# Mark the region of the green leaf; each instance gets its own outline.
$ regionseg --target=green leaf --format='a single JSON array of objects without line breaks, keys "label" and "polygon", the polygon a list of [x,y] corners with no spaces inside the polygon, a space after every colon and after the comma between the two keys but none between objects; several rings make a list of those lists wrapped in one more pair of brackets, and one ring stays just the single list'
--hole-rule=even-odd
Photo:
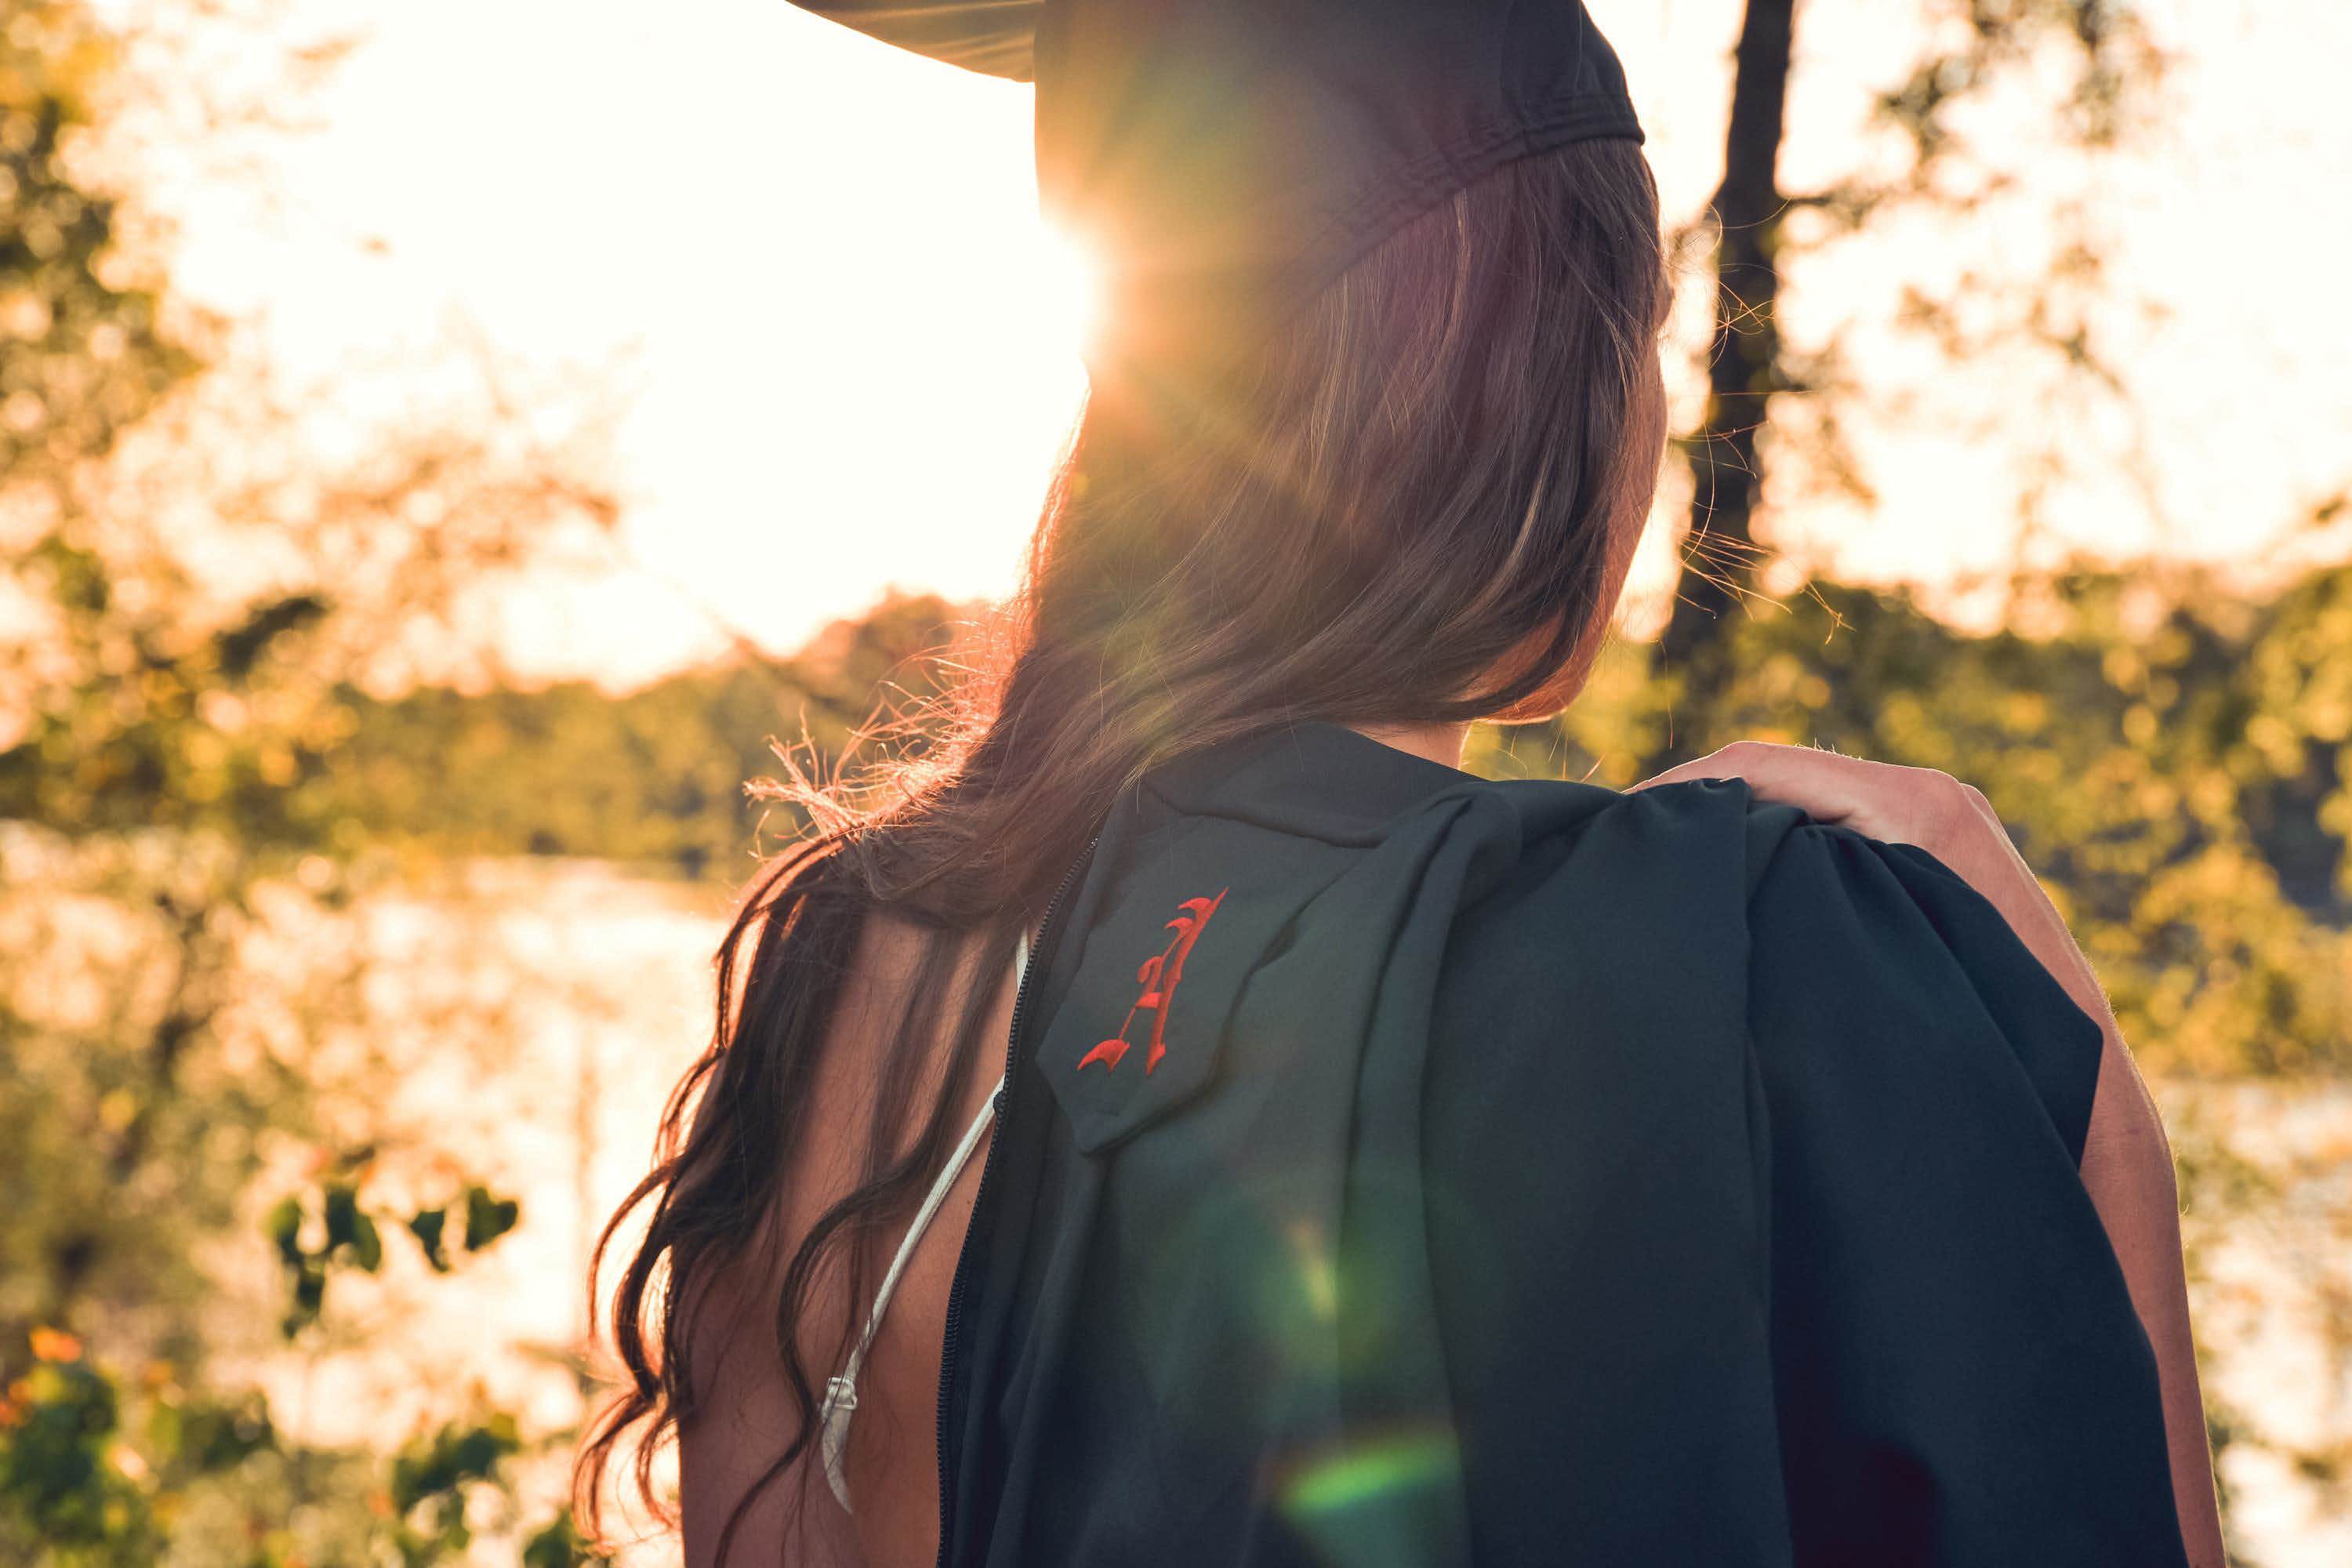
[{"label": "green leaf", "polygon": [[363,1211],[354,1210],[352,1232],[352,1260],[359,1268],[371,1273],[377,1271],[381,1265],[383,1253],[380,1233],[374,1220]]},{"label": "green leaf", "polygon": [[298,1322],[314,1321],[322,1310],[327,1278],[323,1258],[313,1257],[305,1258],[296,1273],[293,1288],[293,1308]]},{"label": "green leaf", "polygon": [[444,1235],[448,1215],[446,1205],[418,1211],[405,1223],[415,1237],[429,1265],[437,1272],[446,1273],[451,1266],[444,1243]]},{"label": "green leaf", "polygon": [[341,1246],[355,1245],[357,1229],[362,1218],[358,1207],[355,1189],[347,1184],[337,1183],[327,1186],[324,1193],[325,1251],[331,1252]]},{"label": "green leaf", "polygon": [[484,1186],[476,1184],[467,1189],[466,1198],[465,1246],[469,1252],[480,1249],[512,1229],[519,1220],[520,1205],[516,1200],[497,1198]]},{"label": "green leaf", "polygon": [[289,1194],[272,1207],[263,1219],[263,1231],[274,1243],[283,1262],[289,1268],[299,1267],[304,1256],[299,1237],[302,1217],[301,1204],[297,1196]]}]

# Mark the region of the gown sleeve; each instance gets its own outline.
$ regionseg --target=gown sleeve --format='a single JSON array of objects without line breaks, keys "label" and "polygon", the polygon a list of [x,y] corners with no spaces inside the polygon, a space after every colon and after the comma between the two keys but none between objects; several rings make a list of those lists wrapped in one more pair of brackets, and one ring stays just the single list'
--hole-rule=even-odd
[{"label": "gown sleeve", "polygon": [[880,40],[971,70],[1019,81],[1032,80],[1034,39],[1043,0],[791,0],[796,7],[842,24]]},{"label": "gown sleeve", "polygon": [[2184,1564],[2169,1483],[2155,1361],[2078,1170],[2102,1044],[2099,1031],[1984,899],[1927,852],[1806,822],[1781,834],[1753,874],[1749,900],[1749,1051],[1769,1184],[1771,1353],[1784,1483],[1798,1563],[2072,1564]]}]

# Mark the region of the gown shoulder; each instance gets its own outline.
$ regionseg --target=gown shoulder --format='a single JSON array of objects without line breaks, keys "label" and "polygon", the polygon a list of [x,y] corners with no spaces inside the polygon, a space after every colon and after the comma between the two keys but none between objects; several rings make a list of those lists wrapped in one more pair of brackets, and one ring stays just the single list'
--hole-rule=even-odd
[{"label": "gown shoulder", "polygon": [[[1447,1036],[1433,1043],[1427,1108],[1433,1184],[1468,1212],[1502,1215],[1486,1244],[1432,1228],[1449,1337],[1467,1366],[1490,1361],[1468,1338],[1511,1343],[1478,1402],[1517,1428],[1545,1433],[1562,1387],[1636,1368],[1642,1389],[1612,1390],[1633,1422],[1619,1496],[1696,1455],[1713,1464],[1708,1504],[1680,1515],[1687,1531],[1731,1498],[1748,1524],[1780,1507],[1800,1563],[2180,1563],[2153,1356],[2079,1171],[2102,1035],[1984,898],[1927,852],[1818,823],[1728,781],[1672,785],[1596,804],[1529,837],[1486,909],[1465,910],[1449,965]],[[1537,1300],[1566,1308],[1567,1343],[1517,1327]]]}]

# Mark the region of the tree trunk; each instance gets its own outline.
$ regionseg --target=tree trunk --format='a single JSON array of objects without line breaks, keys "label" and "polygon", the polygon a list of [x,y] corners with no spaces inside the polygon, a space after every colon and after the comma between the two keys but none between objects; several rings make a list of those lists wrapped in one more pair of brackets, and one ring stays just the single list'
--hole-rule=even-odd
[{"label": "tree trunk", "polygon": [[1694,480],[1694,495],[1673,612],[1659,649],[1663,673],[1682,678],[1683,687],[1665,763],[1700,754],[1719,739],[1705,732],[1707,713],[1726,678],[1720,644],[1731,612],[1748,586],[1759,560],[1750,526],[1764,477],[1757,448],[1770,395],[1781,381],[1781,343],[1775,314],[1780,285],[1776,258],[1784,199],[1777,182],[1797,0],[1748,0],[1735,53],[1735,72],[1723,177],[1711,206],[1719,231],[1716,246],[1717,313],[1709,355],[1709,395],[1702,426],[1682,441]]}]

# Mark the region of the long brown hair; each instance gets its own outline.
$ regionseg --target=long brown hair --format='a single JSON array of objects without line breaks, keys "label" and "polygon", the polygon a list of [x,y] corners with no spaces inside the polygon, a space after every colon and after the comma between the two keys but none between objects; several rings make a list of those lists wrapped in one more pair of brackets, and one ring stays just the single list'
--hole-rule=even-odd
[{"label": "long brown hair", "polygon": [[[958,980],[999,972],[1118,791],[1156,763],[1202,746],[1306,719],[1367,724],[1460,721],[1551,706],[1610,614],[1628,466],[1656,462],[1634,419],[1664,280],[1654,184],[1633,143],[1595,140],[1504,166],[1385,238],[1209,393],[1097,384],[1047,497],[997,667],[961,680],[919,721],[929,749],[852,784],[821,785],[796,771],[773,792],[806,814],[811,828],[757,877],[719,952],[716,1031],[665,1107],[654,1165],[603,1233],[589,1290],[625,1218],[649,1205],[648,1228],[613,1291],[611,1327],[629,1382],[593,1426],[575,1471],[584,1523],[597,1530],[614,1451],[637,1427],[635,1489],[653,1508],[652,1456],[696,1408],[685,1331],[697,1290],[724,1273],[774,1279],[773,1223],[832,1010],[866,914],[884,907],[922,930],[921,952],[881,1072],[859,1181],[793,1248],[773,1302],[774,1341],[800,1419],[760,1485],[779,1479],[814,1438],[817,1395],[798,1333],[823,1271],[844,1265],[851,1300],[866,1299],[865,1245],[904,1222],[944,1163],[974,1077],[991,1059],[989,988]],[[948,995],[961,994],[944,1073],[927,1060]],[[723,1562],[749,1496],[721,1533]],[[912,1105],[917,1083],[939,1085],[929,1106]]]}]

